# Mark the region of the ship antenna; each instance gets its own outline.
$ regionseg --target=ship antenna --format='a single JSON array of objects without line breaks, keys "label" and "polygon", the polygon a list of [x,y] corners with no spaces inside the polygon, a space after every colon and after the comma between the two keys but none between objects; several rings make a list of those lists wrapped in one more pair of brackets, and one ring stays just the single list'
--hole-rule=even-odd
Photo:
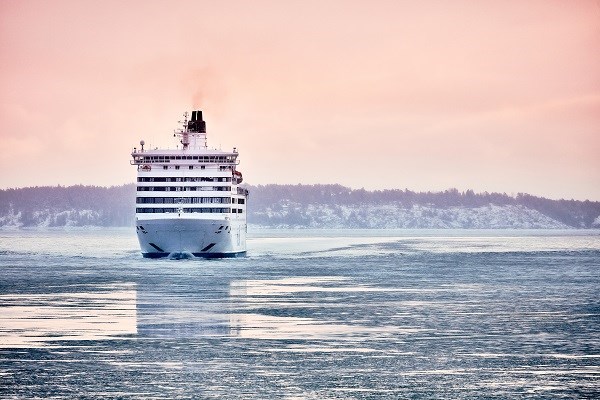
[{"label": "ship antenna", "polygon": [[181,139],[180,142],[183,146],[183,149],[187,149],[189,145],[189,139],[188,122],[188,118],[189,114],[187,111],[183,113],[184,119],[183,121],[179,121],[179,123],[183,125],[183,128],[175,131],[175,133],[181,135]]}]

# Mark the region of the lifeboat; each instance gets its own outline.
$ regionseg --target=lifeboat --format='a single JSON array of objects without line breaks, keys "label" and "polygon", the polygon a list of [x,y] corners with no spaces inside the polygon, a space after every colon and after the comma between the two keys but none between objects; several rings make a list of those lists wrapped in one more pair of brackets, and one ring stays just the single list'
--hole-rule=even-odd
[{"label": "lifeboat", "polygon": [[234,172],[233,170],[233,175],[235,180],[236,180],[238,184],[242,182],[243,180],[242,173],[239,171],[235,170]]}]

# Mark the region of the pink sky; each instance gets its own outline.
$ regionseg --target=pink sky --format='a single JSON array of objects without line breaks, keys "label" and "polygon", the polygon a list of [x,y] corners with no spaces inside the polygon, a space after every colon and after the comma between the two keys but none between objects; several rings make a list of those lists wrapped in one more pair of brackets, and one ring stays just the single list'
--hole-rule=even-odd
[{"label": "pink sky", "polygon": [[130,151],[142,138],[154,146],[172,146],[172,131],[184,110],[203,109],[211,145],[225,149],[239,148],[245,180],[252,184],[281,183],[336,183],[365,189],[404,188],[415,190],[472,189],[476,191],[525,192],[548,197],[600,200],[600,3],[596,1],[219,1],[1,1],[0,8],[0,187],[85,184],[108,185],[127,183],[135,180],[135,168],[129,165]]}]

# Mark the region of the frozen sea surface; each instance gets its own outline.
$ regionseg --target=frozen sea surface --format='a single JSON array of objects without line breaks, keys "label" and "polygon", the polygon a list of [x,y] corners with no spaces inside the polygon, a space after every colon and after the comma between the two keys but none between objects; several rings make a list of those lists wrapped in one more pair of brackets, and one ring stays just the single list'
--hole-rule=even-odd
[{"label": "frozen sea surface", "polygon": [[153,260],[141,258],[133,230],[114,229],[106,230],[62,230],[0,231],[0,398],[280,398],[284,399],[373,398],[600,398],[600,234],[596,231],[254,230],[248,243],[249,254],[247,258],[216,260]]}]

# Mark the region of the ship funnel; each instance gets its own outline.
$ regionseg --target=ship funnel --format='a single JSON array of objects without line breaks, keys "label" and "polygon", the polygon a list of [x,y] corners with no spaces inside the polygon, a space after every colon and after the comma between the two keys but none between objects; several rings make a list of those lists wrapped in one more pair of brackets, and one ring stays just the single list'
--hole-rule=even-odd
[{"label": "ship funnel", "polygon": [[202,111],[198,110],[196,111],[192,111],[192,115],[191,119],[188,123],[188,131],[193,132],[202,133],[206,133],[206,124],[204,120],[203,122],[202,115]]}]

